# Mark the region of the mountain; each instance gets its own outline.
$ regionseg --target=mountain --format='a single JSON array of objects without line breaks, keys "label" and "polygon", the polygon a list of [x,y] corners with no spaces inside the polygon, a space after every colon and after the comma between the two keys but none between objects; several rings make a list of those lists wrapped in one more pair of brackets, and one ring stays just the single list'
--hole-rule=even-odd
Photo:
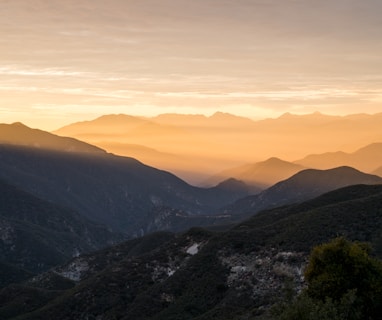
[{"label": "mountain", "polygon": [[[179,116],[170,115],[159,117],[157,121],[153,118],[143,118],[120,114],[118,115],[106,115],[93,120],[75,123],[56,130],[54,133],[63,136],[71,136],[101,147],[108,151],[116,154],[135,158],[144,163],[160,169],[170,171],[190,183],[197,184],[206,177],[206,173],[216,169],[216,162],[222,167],[231,166],[237,163],[219,156],[213,151],[215,143],[209,138],[204,137],[199,134],[197,128],[192,125],[185,125],[186,120],[182,121]],[[194,116],[184,116],[187,120],[194,119]],[[174,117],[174,121],[166,121]]]},{"label": "mountain", "polygon": [[20,123],[16,123],[12,124],[0,124],[0,144],[7,144],[33,147],[37,148],[73,152],[98,153],[104,153],[105,151],[99,148],[73,138],[62,137],[37,129],[32,129]]},{"label": "mountain", "polygon": [[168,136],[182,134],[182,130],[174,126],[168,125],[164,125],[142,118],[122,114],[114,115],[113,114],[99,117],[92,121],[85,121],[72,124],[56,130],[55,133],[64,136],[74,136],[86,141],[91,140],[98,140],[101,136],[101,140],[109,140],[106,138],[110,138],[115,142],[120,142],[120,140],[131,137],[131,138],[146,141],[148,137],[155,140],[161,136]]},{"label": "mountain", "polygon": [[351,167],[340,167],[332,169],[326,170],[309,169],[301,171],[289,178],[280,182],[258,194],[241,199],[223,209],[223,213],[234,213],[238,214],[251,213],[253,214],[262,210],[292,203],[304,201],[318,196],[326,192],[350,185],[363,184],[382,184],[382,178],[377,176],[363,173]]},{"label": "mountain", "polygon": [[60,135],[65,136],[69,134],[76,136],[83,137],[89,135],[96,135],[102,133],[106,137],[109,130],[109,135],[121,134],[129,132],[129,131],[138,127],[141,125],[148,123],[149,122],[141,118],[122,114],[116,115],[112,114],[102,116],[91,121],[84,121],[71,124],[63,127],[54,132]]},{"label": "mountain", "polygon": [[[227,169],[273,157],[284,159],[290,161],[303,158],[308,154],[317,154],[341,150],[348,152],[382,139],[382,113],[370,115],[330,116],[318,113],[307,115],[298,115],[286,114],[278,118],[255,121],[229,114],[219,112],[211,116],[193,115],[165,114],[150,118],[143,118],[124,115],[108,115],[90,121],[73,124],[57,130],[55,134],[74,137],[104,148],[108,151],[127,156],[132,156],[145,163],[177,174],[183,179],[194,184],[203,182],[210,178],[212,172],[219,172]],[[150,156],[143,150],[141,155],[138,149],[131,151],[127,148],[116,148],[115,143],[139,146],[152,149],[162,154],[168,154],[182,161],[172,161],[166,165],[164,157]],[[360,170],[370,172],[377,167],[368,170],[363,165]],[[345,165],[353,166],[352,163],[337,163],[336,166]],[[312,167],[308,164],[297,163],[305,167]]]},{"label": "mountain", "polygon": [[155,117],[151,118],[152,121],[159,123],[163,125],[180,126],[184,128],[204,128],[218,128],[235,127],[239,128],[246,127],[253,125],[253,121],[247,118],[238,116],[232,114],[220,112],[217,112],[212,115],[208,117],[203,115],[181,114],[162,114]]},{"label": "mountain", "polygon": [[278,301],[287,280],[294,282],[296,293],[304,286],[303,270],[312,247],[338,236],[344,236],[351,240],[368,241],[373,245],[377,257],[382,258],[382,186],[357,185],[336,190],[306,202],[265,211],[227,231],[213,232],[195,228],[183,234],[158,233],[123,243],[114,247],[80,257],[20,285],[7,287],[0,291],[0,314],[3,319],[47,319],[88,319],[92,318],[117,319],[173,320],[178,319],[217,319],[221,320],[236,319],[261,319],[271,305]]},{"label": "mountain", "polygon": [[373,143],[361,148],[356,151],[352,153],[338,152],[329,152],[327,153],[310,155],[302,159],[294,162],[297,164],[303,165],[308,167],[320,169],[327,169],[345,165],[347,166],[351,166],[365,172],[372,172],[376,169],[381,166],[382,162],[382,143]]},{"label": "mountain", "polygon": [[1,272],[0,283],[5,283],[23,277],[25,273],[34,273],[48,270],[51,267],[66,261],[71,257],[119,242],[125,239],[121,234],[113,233],[103,226],[93,223],[71,210],[40,199],[0,180],[0,228],[1,232],[0,245],[0,264],[8,271]]},{"label": "mountain", "polygon": [[18,187],[31,193],[40,198],[71,208],[87,218],[126,233],[130,236],[137,236],[145,233],[148,226],[153,224],[156,218],[154,208],[168,207],[180,210],[191,215],[211,214],[218,208],[236,200],[248,194],[241,186],[235,193],[232,189],[219,187],[205,189],[191,186],[170,173],[147,166],[134,159],[103,153],[72,153],[6,145],[0,145],[0,177]]},{"label": "mountain", "polygon": [[260,188],[264,189],[282,180],[286,179],[300,171],[307,168],[300,165],[292,163],[274,157],[258,163],[244,165],[223,171],[213,176],[204,183],[207,185],[214,185],[220,181],[231,177],[243,181],[247,184],[256,187]]}]

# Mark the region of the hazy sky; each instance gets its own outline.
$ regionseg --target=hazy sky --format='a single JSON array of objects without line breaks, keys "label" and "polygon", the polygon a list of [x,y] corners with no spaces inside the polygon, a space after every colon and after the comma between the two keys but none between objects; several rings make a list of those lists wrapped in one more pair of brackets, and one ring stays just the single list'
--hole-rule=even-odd
[{"label": "hazy sky", "polygon": [[53,129],[68,123],[110,113],[123,113],[141,115],[153,115],[170,112],[211,114],[218,110],[255,118],[276,117],[285,112],[306,113],[317,111],[329,114],[370,113],[382,112],[382,0],[52,0],[0,0],[0,122],[22,121],[31,126]]}]

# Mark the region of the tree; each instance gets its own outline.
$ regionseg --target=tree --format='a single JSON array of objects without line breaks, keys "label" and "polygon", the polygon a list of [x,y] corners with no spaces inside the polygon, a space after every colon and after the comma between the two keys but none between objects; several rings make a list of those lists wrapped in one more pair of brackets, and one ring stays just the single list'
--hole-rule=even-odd
[{"label": "tree", "polygon": [[307,293],[309,297],[323,301],[329,298],[338,303],[347,294],[352,291],[355,295],[354,306],[362,312],[363,319],[375,318],[382,313],[382,262],[370,256],[371,248],[368,244],[355,242],[351,242],[342,237],[335,239],[328,243],[315,247],[312,251],[305,273],[305,278],[308,284]]},{"label": "tree", "polygon": [[324,244],[314,247],[311,253],[305,273],[307,288],[297,297],[278,304],[273,310],[273,315],[279,320],[372,320],[382,319],[382,262],[370,256],[371,248],[367,243],[351,242],[342,237]]}]

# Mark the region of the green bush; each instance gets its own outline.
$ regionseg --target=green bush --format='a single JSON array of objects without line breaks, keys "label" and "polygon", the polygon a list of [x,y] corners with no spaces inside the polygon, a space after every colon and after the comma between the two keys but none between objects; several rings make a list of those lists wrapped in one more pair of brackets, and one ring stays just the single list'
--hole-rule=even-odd
[{"label": "green bush", "polygon": [[370,256],[371,248],[368,244],[349,241],[341,237],[335,239],[328,243],[317,246],[313,249],[305,272],[305,276],[308,286],[299,296],[293,299],[290,295],[283,301],[272,309],[273,318],[280,320],[359,320],[382,319],[382,262]]}]

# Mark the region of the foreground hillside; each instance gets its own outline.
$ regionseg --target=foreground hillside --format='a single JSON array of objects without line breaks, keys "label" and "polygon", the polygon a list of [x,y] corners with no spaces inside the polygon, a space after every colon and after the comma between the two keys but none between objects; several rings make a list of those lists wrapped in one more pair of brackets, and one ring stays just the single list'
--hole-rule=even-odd
[{"label": "foreground hillside", "polygon": [[302,274],[308,254],[313,246],[340,235],[351,239],[371,242],[377,256],[382,257],[382,185],[356,185],[334,191],[309,201],[263,212],[225,232],[213,232],[196,228],[182,234],[160,233],[133,240],[109,249],[76,258],[68,263],[21,285],[7,287],[0,292],[0,315],[6,319],[37,319],[239,319],[257,319],[277,300],[287,279],[292,279],[297,290],[305,283]]},{"label": "foreground hillside", "polygon": [[85,252],[89,252],[121,241],[125,238],[119,233],[112,232],[105,227],[92,222],[71,210],[40,199],[0,180],[0,269],[0,286],[25,278],[29,274],[45,271],[56,265],[64,262],[73,257]]}]

